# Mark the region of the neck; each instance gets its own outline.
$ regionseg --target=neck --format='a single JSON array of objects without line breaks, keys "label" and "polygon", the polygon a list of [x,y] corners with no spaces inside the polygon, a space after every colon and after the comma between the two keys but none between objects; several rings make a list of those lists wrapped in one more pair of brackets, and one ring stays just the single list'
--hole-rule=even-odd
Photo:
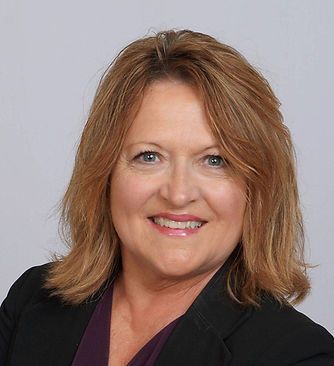
[{"label": "neck", "polygon": [[169,279],[165,277],[152,276],[150,273],[145,275],[145,271],[142,270],[137,274],[133,267],[129,268],[125,267],[114,282],[114,294],[113,307],[116,306],[121,309],[123,314],[130,322],[134,323],[138,320],[148,319],[156,317],[161,318],[168,318],[172,320],[186,312],[189,307],[220,267],[220,265],[208,271],[180,279]]}]

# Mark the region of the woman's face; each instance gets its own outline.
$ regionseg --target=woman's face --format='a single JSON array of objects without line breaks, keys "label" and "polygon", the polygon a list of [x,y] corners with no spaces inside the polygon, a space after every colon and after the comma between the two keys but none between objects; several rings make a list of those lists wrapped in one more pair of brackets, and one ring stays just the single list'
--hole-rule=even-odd
[{"label": "woman's face", "polygon": [[[128,133],[119,159],[112,173],[111,186],[111,212],[114,225],[121,240],[121,248],[123,268],[133,271],[139,275],[149,273],[162,278],[188,278],[219,268],[229,256],[241,238],[245,205],[245,187],[231,178],[223,159],[216,155],[221,155],[217,143],[210,130],[201,100],[194,88],[179,81],[156,81],[149,86],[145,93],[142,104]],[[197,218],[177,217],[168,217],[174,221],[205,221],[204,225],[196,229],[175,228],[176,222],[164,221],[166,213],[177,215],[186,214]],[[151,220],[151,216],[156,217],[160,216],[160,224],[174,224],[174,228],[163,227]]]}]

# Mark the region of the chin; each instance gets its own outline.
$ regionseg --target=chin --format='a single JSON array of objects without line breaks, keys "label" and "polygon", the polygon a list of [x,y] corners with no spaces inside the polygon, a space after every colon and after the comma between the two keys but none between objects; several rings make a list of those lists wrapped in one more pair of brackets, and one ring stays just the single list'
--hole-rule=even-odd
[{"label": "chin", "polygon": [[193,277],[199,274],[204,272],[207,267],[201,263],[197,263],[192,261],[188,258],[174,258],[166,261],[159,261],[159,263],[155,263],[155,267],[157,272],[162,276],[171,279],[175,278],[180,280],[183,279]]}]

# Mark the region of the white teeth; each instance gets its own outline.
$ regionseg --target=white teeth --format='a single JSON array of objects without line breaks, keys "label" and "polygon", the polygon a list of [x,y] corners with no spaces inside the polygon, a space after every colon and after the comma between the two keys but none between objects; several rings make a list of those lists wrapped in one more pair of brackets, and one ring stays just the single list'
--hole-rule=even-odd
[{"label": "white teeth", "polygon": [[153,221],[157,224],[161,226],[163,226],[176,229],[197,228],[201,227],[203,223],[201,222],[195,221],[191,221],[181,222],[175,221],[160,217],[153,217]]}]

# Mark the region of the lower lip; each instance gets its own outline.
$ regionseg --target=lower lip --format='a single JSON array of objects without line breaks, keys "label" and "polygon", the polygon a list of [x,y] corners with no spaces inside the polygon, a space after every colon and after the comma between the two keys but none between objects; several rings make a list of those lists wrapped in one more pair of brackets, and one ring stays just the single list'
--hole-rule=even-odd
[{"label": "lower lip", "polygon": [[166,235],[171,236],[185,237],[198,233],[199,231],[205,224],[198,228],[179,229],[175,229],[162,226],[159,225],[150,219],[148,219],[151,225],[157,230],[161,233]]}]

